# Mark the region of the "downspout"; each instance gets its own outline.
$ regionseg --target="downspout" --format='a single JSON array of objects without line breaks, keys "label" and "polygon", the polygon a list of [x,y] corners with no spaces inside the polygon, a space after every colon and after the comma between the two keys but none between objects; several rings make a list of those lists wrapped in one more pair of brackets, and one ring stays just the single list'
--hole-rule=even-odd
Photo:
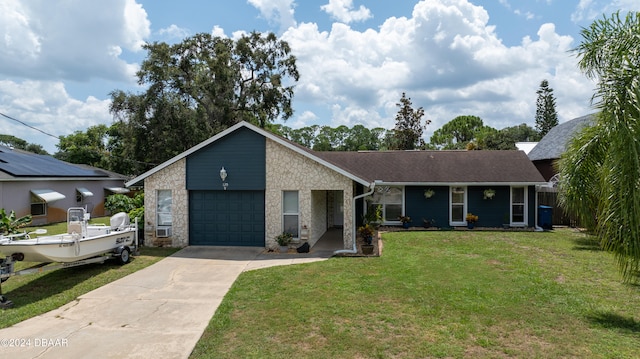
[{"label": "downspout", "polygon": [[338,250],[334,251],[333,255],[344,254],[357,254],[357,248],[356,241],[357,237],[356,230],[357,225],[356,224],[356,209],[355,211],[356,201],[359,199],[370,195],[374,193],[375,187],[375,181],[369,184],[370,191],[356,196],[352,198],[352,204],[351,208],[352,216],[352,235],[353,249],[346,249]]}]

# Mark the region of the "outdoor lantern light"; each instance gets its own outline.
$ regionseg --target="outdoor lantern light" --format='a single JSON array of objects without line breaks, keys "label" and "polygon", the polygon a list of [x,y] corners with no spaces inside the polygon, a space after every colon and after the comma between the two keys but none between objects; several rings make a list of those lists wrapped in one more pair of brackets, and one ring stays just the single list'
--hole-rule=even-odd
[{"label": "outdoor lantern light", "polygon": [[220,171],[220,176],[222,180],[223,183],[222,183],[224,190],[226,190],[228,185],[227,181],[226,183],[225,181],[227,177],[227,172],[223,166]]}]

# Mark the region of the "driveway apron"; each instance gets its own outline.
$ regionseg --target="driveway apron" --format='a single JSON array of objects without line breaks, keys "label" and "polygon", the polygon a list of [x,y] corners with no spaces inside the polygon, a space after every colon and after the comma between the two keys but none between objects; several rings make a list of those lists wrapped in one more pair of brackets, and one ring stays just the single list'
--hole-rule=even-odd
[{"label": "driveway apron", "polygon": [[231,285],[243,271],[278,265],[284,265],[322,260],[331,257],[330,251],[305,254],[283,255],[263,253],[264,248],[248,247],[187,247],[157,263],[81,296],[76,300],[52,311],[0,330],[0,352],[4,358],[187,358],[190,354]]}]

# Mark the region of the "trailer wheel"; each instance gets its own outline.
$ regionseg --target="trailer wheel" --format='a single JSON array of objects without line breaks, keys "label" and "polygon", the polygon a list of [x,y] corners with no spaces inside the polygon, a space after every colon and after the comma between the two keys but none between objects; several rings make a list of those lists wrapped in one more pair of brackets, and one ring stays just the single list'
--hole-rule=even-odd
[{"label": "trailer wheel", "polygon": [[130,249],[127,247],[123,247],[119,252],[117,255],[118,260],[122,265],[127,264],[130,260]]}]

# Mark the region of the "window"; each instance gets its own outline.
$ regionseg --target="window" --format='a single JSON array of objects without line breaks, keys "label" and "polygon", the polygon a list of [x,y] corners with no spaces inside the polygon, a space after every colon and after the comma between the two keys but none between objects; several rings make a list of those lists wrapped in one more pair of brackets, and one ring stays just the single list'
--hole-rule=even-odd
[{"label": "window", "polygon": [[172,195],[171,190],[157,190],[157,226],[172,226]]},{"label": "window", "polygon": [[450,225],[466,225],[466,194],[466,187],[450,187]]},{"label": "window", "polygon": [[43,200],[35,195],[31,194],[31,215],[34,216],[43,216],[47,214],[47,203]]},{"label": "window", "polygon": [[283,232],[286,232],[292,234],[293,238],[299,238],[299,204],[298,191],[283,191]]},{"label": "window", "polygon": [[526,211],[526,201],[527,203],[526,194],[526,187],[512,187],[511,192],[511,220],[512,224],[521,225],[525,225]]},{"label": "window", "polygon": [[403,210],[403,188],[399,187],[383,186],[377,187],[372,197],[371,204],[375,206],[380,205],[382,209],[382,216],[383,222],[390,223],[388,222],[399,223],[398,217],[402,216]]}]

